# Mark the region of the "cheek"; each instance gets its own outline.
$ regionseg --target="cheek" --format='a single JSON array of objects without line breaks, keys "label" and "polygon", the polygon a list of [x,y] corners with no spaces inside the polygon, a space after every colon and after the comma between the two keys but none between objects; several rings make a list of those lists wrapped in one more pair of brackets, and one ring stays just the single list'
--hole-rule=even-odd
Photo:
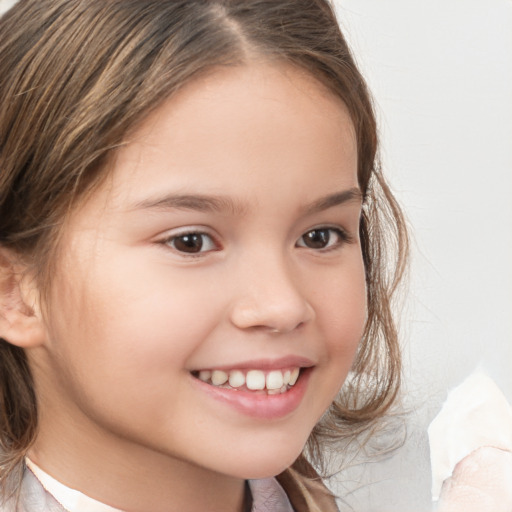
[{"label": "cheek", "polygon": [[328,281],[323,291],[315,296],[317,319],[325,332],[329,351],[343,355],[350,355],[356,350],[363,333],[367,314],[366,287],[363,263],[356,260],[353,264],[344,269]]},{"label": "cheek", "polygon": [[[173,410],[187,411],[188,379],[184,379],[188,363],[221,316],[219,302],[201,280],[181,279],[177,276],[166,276],[169,272],[155,265],[140,266],[124,265],[122,258],[113,258],[117,265],[105,264],[98,268],[88,270],[86,277],[74,275],[72,289],[64,278],[53,297],[49,364],[50,386],[62,407],[74,412],[77,407],[92,421],[111,431],[142,438],[147,431],[155,432],[155,440],[169,431],[180,431],[181,425],[179,417],[174,417]],[[133,411],[137,411],[137,422],[133,417]]]},{"label": "cheek", "polygon": [[323,293],[317,295],[317,319],[323,332],[325,343],[323,366],[325,371],[320,385],[327,398],[325,408],[329,405],[339,392],[353,364],[358,347],[363,334],[367,316],[366,305],[366,290],[364,269],[362,261],[355,259],[354,264],[346,267],[329,281]]},{"label": "cheek", "polygon": [[[112,302],[117,300],[119,312],[111,322],[114,329],[121,329],[126,332],[126,336],[136,344],[135,348],[141,352],[141,357],[158,358],[166,355],[172,358],[175,364],[183,365],[186,359],[197,349],[222,316],[220,312],[221,307],[218,291],[209,287],[206,279],[198,273],[192,277],[187,273],[171,272],[161,266],[149,264],[147,270],[141,273],[126,286],[123,279],[118,280],[110,285],[107,297],[103,301],[102,309],[110,316]],[[118,294],[124,297],[119,305]],[[119,289],[119,293],[112,292]]]},{"label": "cheek", "polygon": [[171,276],[159,265],[133,265],[119,257],[105,260],[116,261],[116,266],[105,264],[88,272],[86,278],[74,276],[72,289],[64,284],[58,288],[51,308],[59,313],[52,316],[51,351],[56,361],[65,361],[68,376],[71,372],[80,379],[79,385],[92,393],[101,392],[102,388],[113,394],[124,386],[137,382],[136,392],[144,393],[144,381],[146,376],[161,380],[169,387],[176,371],[183,372],[188,359],[193,355],[221,315],[216,309],[219,303],[200,279],[194,280]]}]

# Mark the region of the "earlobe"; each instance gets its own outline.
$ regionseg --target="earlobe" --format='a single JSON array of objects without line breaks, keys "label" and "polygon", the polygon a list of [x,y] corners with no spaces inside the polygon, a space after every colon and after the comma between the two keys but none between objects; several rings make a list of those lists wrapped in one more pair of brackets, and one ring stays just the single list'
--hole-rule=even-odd
[{"label": "earlobe", "polygon": [[24,348],[34,347],[44,343],[45,331],[37,299],[37,290],[34,280],[29,278],[20,264],[15,263],[15,258],[12,253],[4,248],[0,248],[0,338],[14,345]]}]

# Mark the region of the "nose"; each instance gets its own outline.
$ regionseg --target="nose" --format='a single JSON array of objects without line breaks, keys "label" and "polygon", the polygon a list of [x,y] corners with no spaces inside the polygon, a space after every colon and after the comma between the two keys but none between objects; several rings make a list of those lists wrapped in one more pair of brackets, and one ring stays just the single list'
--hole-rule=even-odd
[{"label": "nose", "polygon": [[231,322],[240,329],[249,330],[259,330],[274,334],[281,333],[289,333],[313,320],[315,316],[314,310],[308,301],[306,295],[300,288],[300,284],[283,258],[271,258],[267,255],[261,255],[260,258],[252,259],[250,263],[243,266],[237,278],[237,294],[231,312]]}]

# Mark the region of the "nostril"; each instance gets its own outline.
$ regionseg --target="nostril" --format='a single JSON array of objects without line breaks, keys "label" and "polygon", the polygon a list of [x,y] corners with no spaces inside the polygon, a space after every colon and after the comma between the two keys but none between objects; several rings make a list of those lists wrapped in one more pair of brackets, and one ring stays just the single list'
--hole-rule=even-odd
[{"label": "nostril", "polygon": [[241,329],[262,331],[268,334],[276,335],[293,331],[311,321],[315,315],[313,309],[301,292],[289,286],[284,296],[282,291],[276,290],[272,293],[260,294],[258,290],[250,292],[244,290],[241,295],[235,299],[230,315],[232,324]]},{"label": "nostril", "polygon": [[304,324],[305,323],[301,321],[295,326],[291,328],[283,328],[269,327],[263,326],[264,328],[269,334],[273,335],[284,334],[300,329]]}]

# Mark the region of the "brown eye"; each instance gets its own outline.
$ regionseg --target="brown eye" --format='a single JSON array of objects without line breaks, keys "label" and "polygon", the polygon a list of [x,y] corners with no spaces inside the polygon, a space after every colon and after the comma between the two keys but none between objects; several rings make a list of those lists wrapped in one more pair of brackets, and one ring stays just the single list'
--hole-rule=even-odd
[{"label": "brown eye", "polygon": [[304,234],[297,242],[297,246],[318,250],[329,248],[341,244],[347,238],[341,230],[333,228],[320,228],[318,229],[314,229]]},{"label": "brown eye", "polygon": [[187,233],[182,235],[176,236],[169,240],[168,243],[172,248],[181,253],[194,254],[210,251],[215,249],[215,244],[210,236],[204,233]]}]

